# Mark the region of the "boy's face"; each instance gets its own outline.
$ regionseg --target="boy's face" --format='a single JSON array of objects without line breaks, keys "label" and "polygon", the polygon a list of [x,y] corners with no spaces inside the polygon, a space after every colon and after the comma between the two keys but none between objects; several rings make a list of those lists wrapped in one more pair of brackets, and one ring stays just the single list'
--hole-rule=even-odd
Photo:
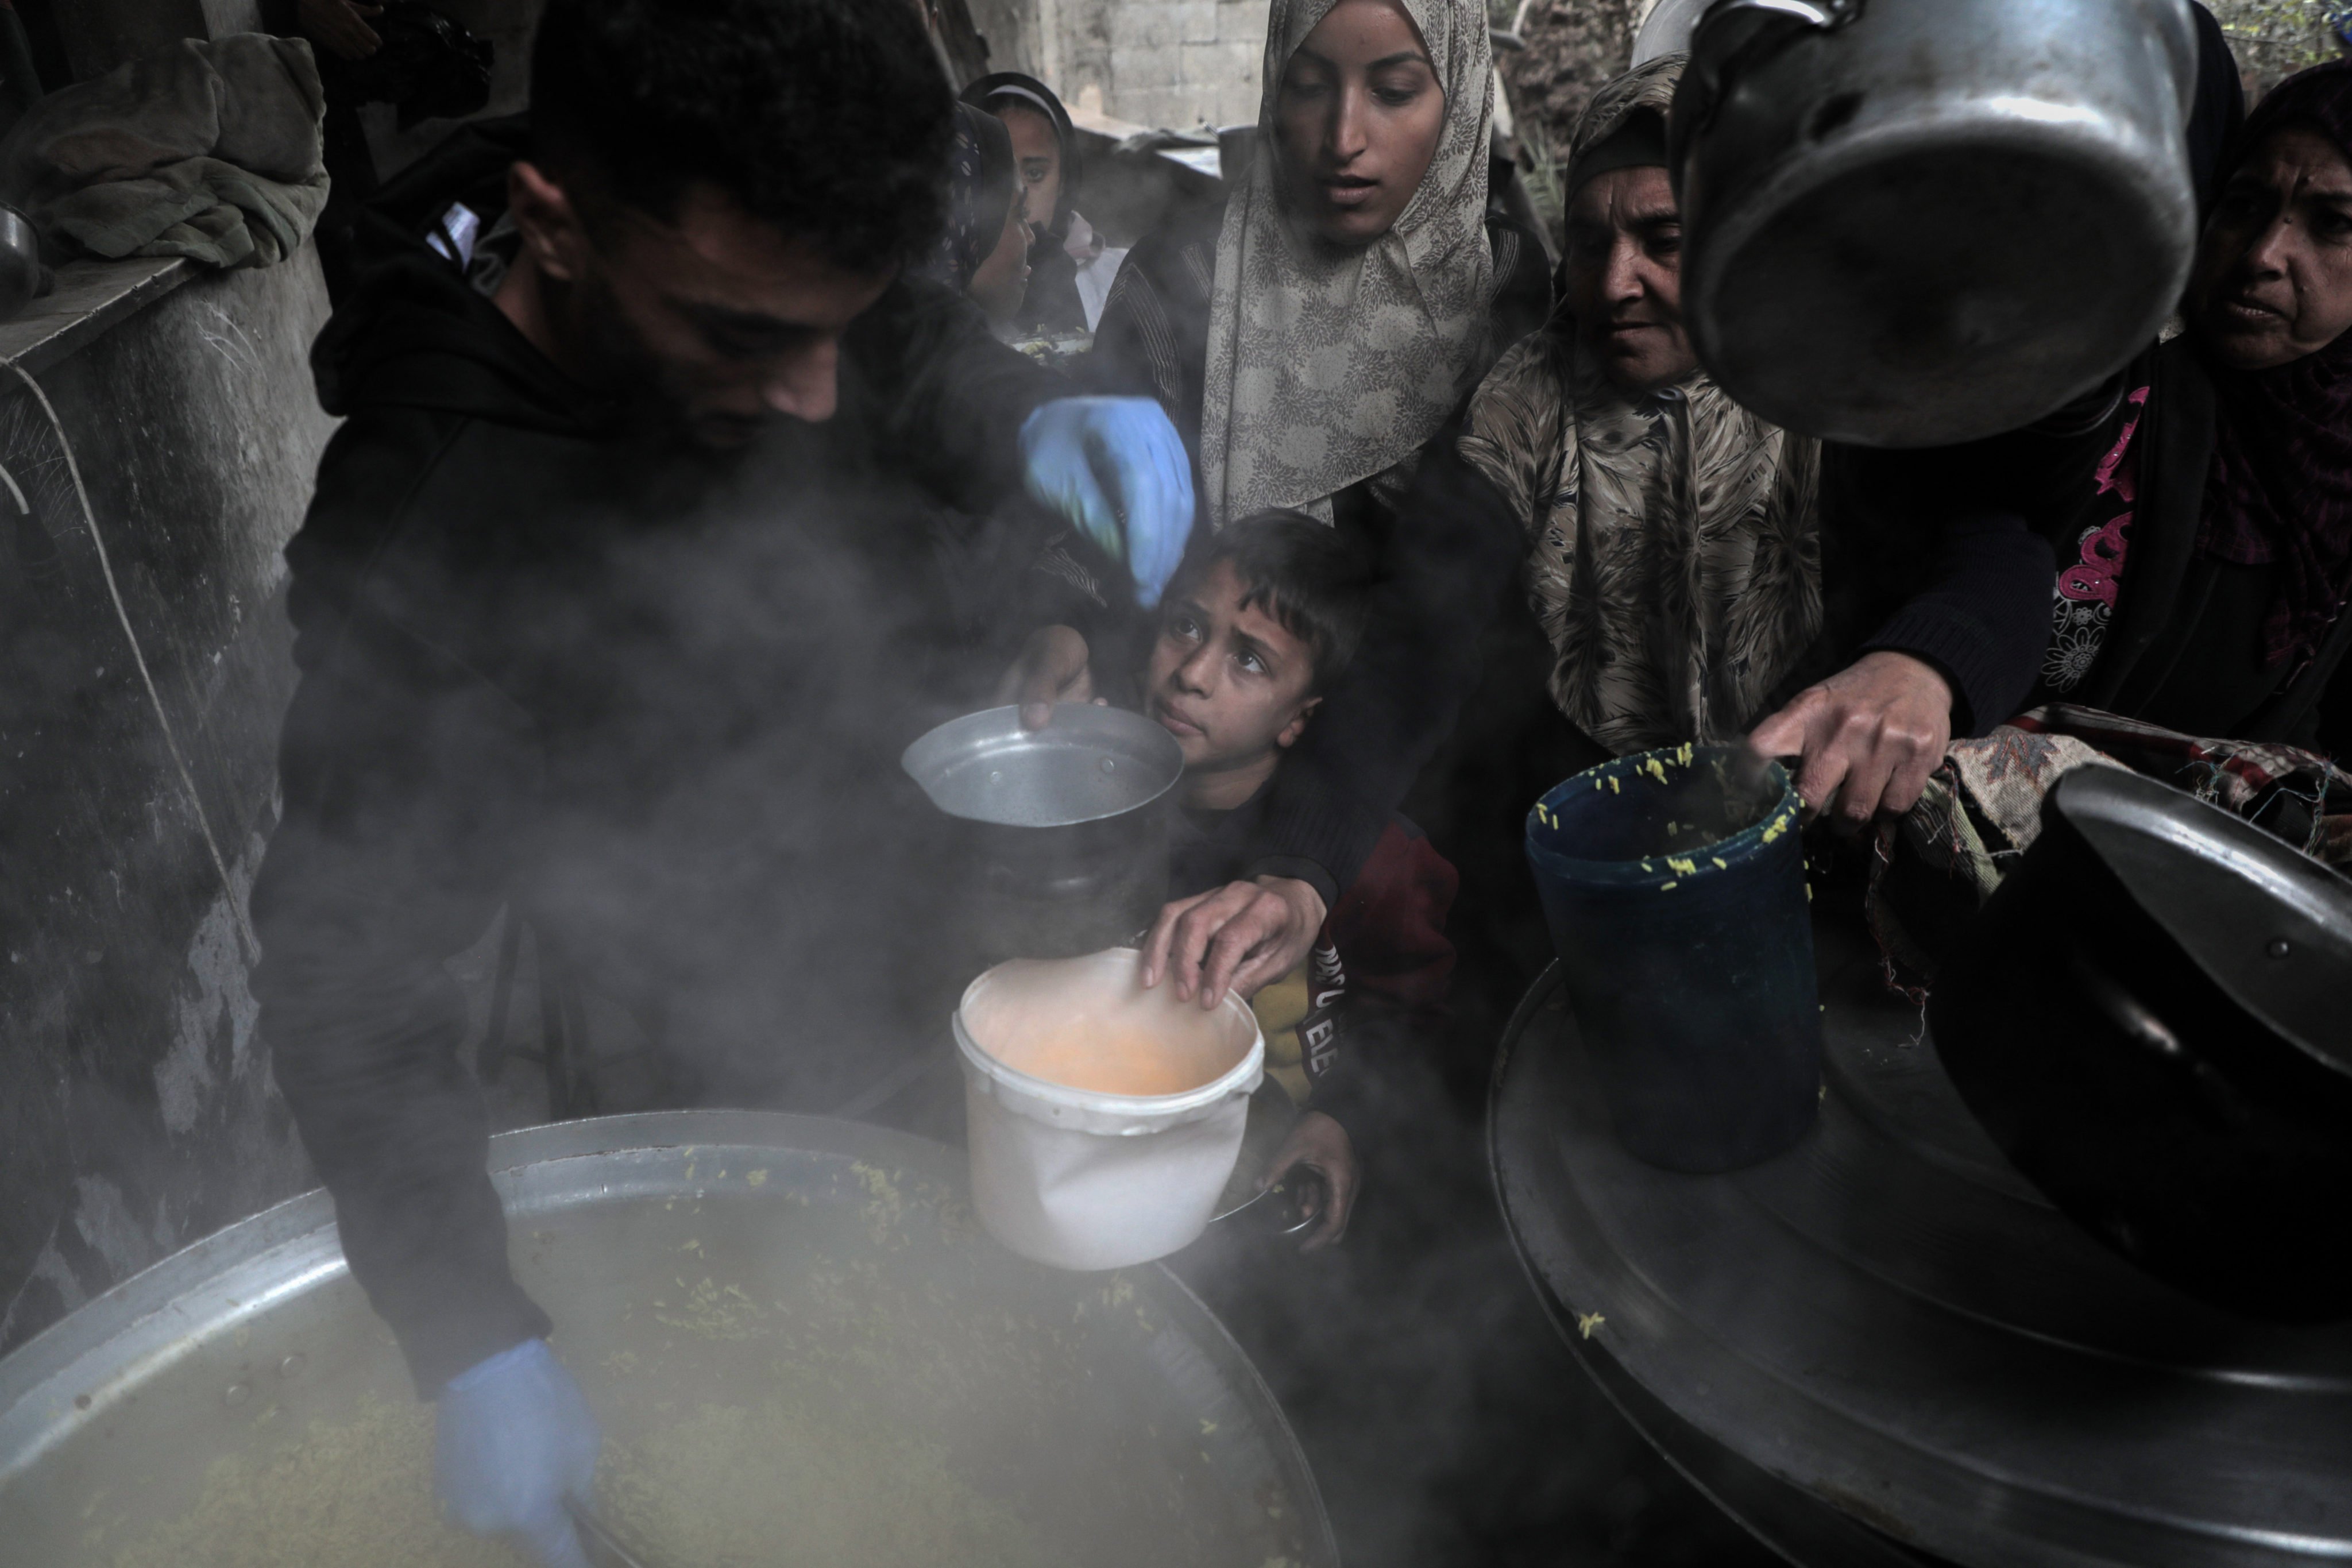
[{"label": "boy's face", "polygon": [[1319,699],[1312,696],[1313,657],[1310,646],[1286,628],[1263,603],[1244,608],[1244,588],[1229,562],[1220,561],[1198,578],[1179,581],[1165,605],[1147,677],[1147,711],[1177,739],[1190,773],[1235,769],[1269,759],[1297,740]]}]

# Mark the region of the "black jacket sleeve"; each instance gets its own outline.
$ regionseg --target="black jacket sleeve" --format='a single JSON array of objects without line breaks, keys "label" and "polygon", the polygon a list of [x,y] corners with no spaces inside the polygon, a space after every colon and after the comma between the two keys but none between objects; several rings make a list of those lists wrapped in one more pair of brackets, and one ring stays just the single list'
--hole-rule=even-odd
[{"label": "black jacket sleeve", "polygon": [[2048,542],[1984,475],[1968,473],[1969,449],[1874,451],[1832,446],[1824,448],[1822,499],[1823,631],[1796,674],[1780,689],[1783,699],[1878,648],[1909,654],[1935,667],[1953,687],[1955,737],[1982,733],[2013,715],[2034,685],[2049,637],[2055,560]]},{"label": "black jacket sleeve", "polygon": [[1942,527],[1933,543],[1929,580],[1861,645],[1858,653],[1882,649],[1908,654],[1935,667],[1952,687],[1955,701],[1952,728],[1955,737],[1980,735],[2017,712],[2037,678],[2051,630],[2050,600],[2056,565],[2048,543],[2017,517],[1990,513],[1956,518]]},{"label": "black jacket sleeve", "polygon": [[[450,1376],[499,1350],[548,1331],[549,1321],[509,1275],[502,1210],[486,1171],[488,1123],[479,1095],[457,1054],[467,1026],[463,999],[443,963],[478,938],[498,909],[541,766],[536,739],[518,709],[445,648],[402,629],[397,504],[415,479],[415,417],[362,416],[347,424],[330,448],[310,523],[290,551],[299,680],[280,739],[283,814],[251,899],[264,955],[253,981],[276,1078],[336,1207],[342,1245],[354,1276],[398,1337],[421,1394],[434,1395]],[[348,526],[352,517],[384,518],[387,495],[394,515],[381,538]]]},{"label": "black jacket sleeve", "polygon": [[1481,633],[1504,602],[1526,553],[1525,532],[1501,491],[1458,456],[1455,426],[1450,425],[1428,447],[1389,544],[1360,650],[1273,781],[1253,875],[1295,876],[1317,885],[1328,905],[1354,881],[1424,765],[1444,741],[1480,678]]},{"label": "black jacket sleeve", "polygon": [[1024,477],[1018,432],[1035,406],[1076,391],[1066,379],[995,340],[977,306],[926,279],[900,279],[844,336],[843,416],[867,422],[875,449],[899,463],[927,489],[949,505],[975,515],[986,515],[1020,489]]}]

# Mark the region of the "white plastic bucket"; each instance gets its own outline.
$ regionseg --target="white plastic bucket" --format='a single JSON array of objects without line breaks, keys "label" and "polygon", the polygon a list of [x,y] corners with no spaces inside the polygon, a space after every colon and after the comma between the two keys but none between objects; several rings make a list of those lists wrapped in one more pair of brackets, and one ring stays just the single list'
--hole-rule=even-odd
[{"label": "white plastic bucket", "polygon": [[[952,1024],[967,1085],[968,1131],[975,1208],[989,1232],[1010,1249],[1036,1261],[1077,1271],[1133,1266],[1174,1253],[1202,1233],[1238,1158],[1250,1096],[1263,1078],[1264,1040],[1251,1009],[1230,994],[1213,1010],[1178,1000],[1168,983],[1148,991],[1139,984],[1140,953],[1116,949],[1073,959],[1009,962],[985,972],[966,989]],[[1123,1042],[1147,1038],[1154,1044],[1146,1065],[1169,1077],[1210,1076],[1170,1093],[1123,1093],[1065,1083],[1011,1064],[1036,1065],[1039,1049],[1059,1050],[1063,1066],[1079,1061],[1098,1043],[1107,1062]]]}]

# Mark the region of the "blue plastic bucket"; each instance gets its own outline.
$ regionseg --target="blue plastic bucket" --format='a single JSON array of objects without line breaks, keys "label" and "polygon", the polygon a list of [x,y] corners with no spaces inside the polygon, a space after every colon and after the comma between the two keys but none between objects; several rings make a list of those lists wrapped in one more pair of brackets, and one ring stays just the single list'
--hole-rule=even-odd
[{"label": "blue plastic bucket", "polygon": [[1777,763],[1761,773],[1731,748],[1686,745],[1619,759],[1575,775],[1546,794],[1528,816],[1526,846],[1581,1036],[1597,1060],[1621,1142],[1641,1160],[1674,1170],[1714,1173],[1753,1164],[1789,1149],[1813,1122],[1822,1082],[1820,1013],[1795,788]]}]

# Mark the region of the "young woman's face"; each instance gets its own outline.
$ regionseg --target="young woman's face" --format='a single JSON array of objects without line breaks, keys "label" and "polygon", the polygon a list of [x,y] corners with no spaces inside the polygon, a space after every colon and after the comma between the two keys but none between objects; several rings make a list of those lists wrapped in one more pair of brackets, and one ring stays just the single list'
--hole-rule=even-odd
[{"label": "young woman's face", "polygon": [[1276,153],[1286,205],[1325,239],[1337,245],[1366,246],[1388,232],[1403,214],[1430,166],[1444,125],[1447,106],[1438,76],[1414,24],[1397,0],[1339,0],[1292,55],[1278,87],[1276,112]]},{"label": "young woman's face", "polygon": [[1013,147],[1027,222],[1033,230],[1043,232],[1050,226],[1059,202],[1063,179],[1060,142],[1051,121],[1045,114],[1022,103],[1000,106],[995,111],[1008,131]]},{"label": "young woman's face", "polygon": [[981,306],[992,326],[1003,329],[1010,326],[1024,301],[1030,276],[1028,258],[1032,236],[1018,190],[1008,206],[1005,223],[996,246],[973,276],[966,290],[969,297]]},{"label": "young woman's face", "polygon": [[2287,126],[2271,134],[2231,179],[2205,232],[2189,291],[2190,318],[2205,345],[2226,365],[2247,372],[2282,365],[2327,346],[2352,325],[2352,163],[2334,142],[2313,130]]}]

